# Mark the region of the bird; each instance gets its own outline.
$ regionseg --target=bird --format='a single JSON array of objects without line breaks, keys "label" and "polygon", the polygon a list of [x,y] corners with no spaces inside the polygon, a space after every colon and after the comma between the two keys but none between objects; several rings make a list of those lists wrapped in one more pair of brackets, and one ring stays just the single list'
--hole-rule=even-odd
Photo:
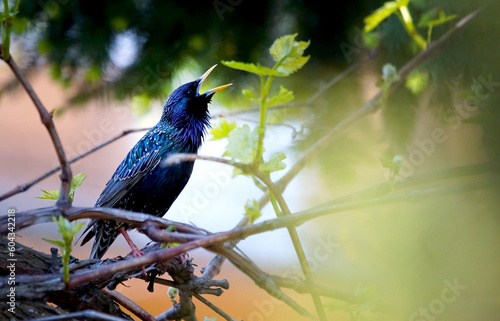
[{"label": "bird", "polygon": [[[165,102],[160,121],[144,135],[127,154],[105,186],[94,207],[109,207],[150,214],[163,217],[184,188],[192,173],[194,162],[182,162],[169,166],[161,166],[162,162],[170,156],[177,153],[197,153],[210,126],[210,114],[208,110],[208,105],[216,92],[233,84],[227,84],[214,88],[202,93],[199,92],[201,86],[208,76],[217,65],[214,65],[196,80],[181,85],[170,94]],[[124,236],[130,247],[134,256],[142,255],[130,238],[127,231],[132,229],[131,225],[113,220],[103,220],[91,219],[81,237],[85,235],[81,243],[82,246],[95,236],[89,259],[101,259],[120,233]]]}]

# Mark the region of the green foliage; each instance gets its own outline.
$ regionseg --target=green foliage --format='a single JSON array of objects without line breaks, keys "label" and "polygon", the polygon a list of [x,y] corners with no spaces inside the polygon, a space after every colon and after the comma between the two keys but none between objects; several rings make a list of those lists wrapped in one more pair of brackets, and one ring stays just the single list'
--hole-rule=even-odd
[{"label": "green foliage", "polygon": [[219,140],[228,137],[229,133],[235,129],[237,125],[235,122],[228,122],[227,118],[222,118],[217,126],[214,126],[210,133],[212,135],[211,139],[214,140]]},{"label": "green foliage", "polygon": [[245,124],[243,126],[233,129],[228,135],[228,143],[225,151],[223,156],[228,156],[234,161],[238,160],[242,163],[248,164],[253,162],[257,148],[258,132],[257,128],[251,130],[249,126]]},{"label": "green foliage", "polygon": [[[73,177],[69,194],[69,198],[70,202],[73,202],[74,198],[75,191],[79,188],[85,179],[87,174],[83,173],[79,173]],[[41,196],[37,196],[37,198],[41,199],[54,200],[58,200],[59,196],[59,190],[44,190],[42,189],[43,194]]]},{"label": "green foliage", "polygon": [[456,15],[451,15],[447,16],[444,12],[442,9],[439,13],[438,17],[434,19],[432,19],[432,13],[426,14],[423,15],[418,24],[419,27],[428,27],[427,42],[430,43],[432,34],[432,30],[434,26],[435,27],[445,23],[454,19],[458,16]]},{"label": "green foliage", "polygon": [[365,26],[364,27],[364,33],[369,32],[376,28],[380,23],[386,19],[391,15],[397,12],[400,8],[408,5],[410,0],[397,0],[395,1],[389,1],[384,3],[382,7],[381,7],[376,10],[371,14],[364,19]]},{"label": "green foliage", "polygon": [[[169,243],[162,243],[161,245],[161,249],[164,249],[168,247],[175,247],[180,245],[180,244],[176,242],[173,242]],[[175,226],[171,225],[166,228],[165,227],[165,231],[170,232],[176,232],[176,230]]]},{"label": "green foliage", "polygon": [[[240,127],[234,128],[234,125],[222,122],[220,126],[213,135],[218,138],[228,137],[228,143],[223,156],[230,157],[232,161],[238,161],[245,164],[251,164],[257,170],[262,172],[269,177],[270,173],[284,169],[286,165],[283,161],[287,156],[281,152],[272,155],[266,162],[263,157],[264,149],[263,142],[266,129],[268,109],[272,106],[287,104],[294,99],[294,92],[281,86],[277,94],[270,95],[271,87],[276,76],[285,77],[294,74],[306,64],[311,56],[304,56],[304,52],[310,46],[310,41],[296,41],[297,33],[281,37],[275,40],[268,51],[275,62],[273,67],[267,67],[259,64],[230,61],[221,62],[231,68],[249,72],[260,77],[260,96],[249,89],[243,89],[242,94],[252,102],[259,104],[259,125],[252,130],[246,124]],[[245,206],[245,214],[253,221],[260,217],[260,209],[256,200],[249,200]],[[259,180],[253,177],[254,182],[260,189],[265,189]],[[232,175],[244,174],[241,169],[235,168]],[[280,215],[279,207],[273,203],[277,215]],[[271,202],[276,203],[275,198],[271,195]]]},{"label": "green foliage", "polygon": [[254,199],[250,199],[252,200],[247,200],[247,201],[244,207],[245,211],[245,216],[249,217],[251,221],[252,222],[253,222],[258,219],[261,215],[260,207],[258,201]]},{"label": "green foliage", "polygon": [[280,90],[278,94],[272,97],[267,99],[267,105],[270,106],[278,105],[287,103],[293,100],[294,96],[293,92],[287,89],[282,86],[280,86]]},{"label": "green foliage", "polygon": [[379,159],[381,163],[384,168],[388,168],[390,171],[389,180],[391,181],[395,179],[395,178],[399,173],[401,168],[404,161],[404,157],[397,155],[395,155],[392,160],[387,159],[385,158],[381,158]]},{"label": "green foliage", "polygon": [[13,12],[10,11],[9,4],[9,0],[3,0],[3,11],[0,15],[0,29],[2,41],[1,48],[2,59],[6,61],[10,59],[10,39],[14,18],[18,14],[18,10],[20,2],[20,0],[17,0]]},{"label": "green foliage", "polygon": [[168,291],[168,295],[172,303],[175,304],[175,299],[179,293],[179,290],[177,288],[173,287],[169,287]]},{"label": "green foliage", "polygon": [[270,159],[266,162],[261,163],[259,169],[260,171],[264,172],[268,172],[268,173],[285,169],[287,165],[283,162],[282,162],[285,158],[286,160],[286,156],[283,152],[278,152],[270,157]]},{"label": "green foliage", "polygon": [[365,24],[364,28],[364,32],[367,33],[375,29],[380,23],[388,18],[391,14],[396,14],[405,28],[408,34],[421,49],[425,50],[427,46],[431,41],[432,29],[437,26],[443,24],[456,18],[456,15],[450,15],[448,16],[441,10],[438,17],[434,18],[434,10],[432,10],[422,16],[418,24],[419,28],[427,27],[428,29],[426,40],[420,35],[414,25],[413,20],[408,7],[410,0],[398,0],[394,1],[389,1],[384,3],[383,6],[378,9],[364,19]]},{"label": "green foliage", "polygon": [[287,76],[284,74],[282,74],[276,70],[266,67],[259,65],[261,64],[248,63],[232,61],[222,61],[222,63],[228,67],[239,70],[255,74],[261,76]]},{"label": "green foliage", "polygon": [[368,49],[372,50],[376,48],[379,44],[380,38],[380,36],[378,32],[365,32],[362,34],[363,38],[363,43]]},{"label": "green foliage", "polygon": [[413,71],[406,79],[405,85],[413,94],[417,95],[427,88],[429,83],[429,75],[427,72]]},{"label": "green foliage", "polygon": [[398,0],[394,1],[385,2],[383,6],[378,9],[373,13],[365,18],[364,21],[365,23],[364,32],[369,32],[376,28],[379,24],[393,14],[397,15],[403,24],[408,34],[412,37],[416,44],[418,44],[421,49],[425,50],[427,46],[426,40],[422,38],[416,29],[414,25],[412,17],[408,9],[408,5],[411,0]]},{"label": "green foliage", "polygon": [[58,233],[62,236],[62,240],[57,240],[41,237],[46,241],[57,246],[61,249],[62,255],[62,265],[64,270],[64,274],[63,281],[67,283],[69,280],[69,269],[68,267],[70,259],[70,255],[72,250],[72,245],[74,236],[76,235],[85,224],[83,223],[79,223],[71,224],[67,219],[62,216],[57,217],[52,217],[53,222],[57,224],[59,228]]},{"label": "green foliage", "polygon": [[262,161],[262,153],[264,152],[263,141],[265,130],[268,110],[271,106],[288,103],[294,99],[294,93],[281,85],[279,92],[275,96],[270,96],[269,93],[275,76],[284,77],[288,76],[296,72],[303,67],[311,56],[304,56],[304,52],[309,47],[310,41],[295,41],[297,34],[292,34],[281,37],[275,40],[268,51],[275,61],[273,68],[263,66],[259,64],[238,62],[234,61],[222,61],[223,64],[231,68],[240,70],[255,74],[259,76],[261,81],[260,97],[249,89],[243,89],[244,96],[254,103],[260,104],[260,111],[259,126],[252,130],[246,125],[242,127],[235,129],[228,134],[228,145],[223,156],[229,156],[233,160],[238,160],[244,163],[253,163],[257,169]]},{"label": "green foliage", "polygon": [[310,40],[306,42],[302,41],[295,41],[297,34],[284,36],[275,40],[269,51],[276,63],[274,69],[278,71],[282,75],[288,76],[302,68],[306,64],[310,57],[311,56],[303,56],[305,51],[310,44]]},{"label": "green foliage", "polygon": [[269,51],[271,55],[276,63],[273,68],[266,67],[259,64],[231,61],[222,61],[223,64],[231,68],[241,70],[261,76],[276,76],[285,77],[290,75],[302,68],[305,64],[309,60],[310,56],[303,56],[305,50],[309,46],[310,42],[298,41],[294,40],[297,34],[289,35],[277,39],[270,48]]}]

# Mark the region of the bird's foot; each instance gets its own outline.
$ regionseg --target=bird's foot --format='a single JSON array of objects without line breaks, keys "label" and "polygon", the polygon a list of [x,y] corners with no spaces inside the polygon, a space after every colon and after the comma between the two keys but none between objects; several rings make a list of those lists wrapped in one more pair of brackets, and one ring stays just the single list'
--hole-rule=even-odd
[{"label": "bird's foot", "polygon": [[[131,250],[131,254],[135,257],[139,257],[144,255],[145,253],[139,250],[135,244],[133,242],[127,232],[125,228],[121,227],[123,228],[120,228],[120,231],[129,245],[132,251]],[[144,266],[142,266],[142,267],[143,276],[146,277],[147,276],[146,271]]]},{"label": "bird's foot", "polygon": [[[144,255],[145,253],[139,250],[138,249],[136,246],[134,250],[134,248],[132,249],[131,254],[135,257],[139,257]],[[143,276],[145,277],[147,276],[145,268],[145,266],[142,266],[142,268]]]}]

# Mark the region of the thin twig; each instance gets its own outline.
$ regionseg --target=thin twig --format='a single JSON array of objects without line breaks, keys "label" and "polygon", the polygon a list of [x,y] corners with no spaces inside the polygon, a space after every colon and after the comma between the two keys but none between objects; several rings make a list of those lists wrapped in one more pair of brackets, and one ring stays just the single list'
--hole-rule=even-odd
[{"label": "thin twig", "polygon": [[101,292],[111,297],[116,302],[131,312],[139,318],[144,321],[157,321],[154,316],[153,316],[133,301],[128,298],[119,292],[110,290],[106,288],[101,288]]},{"label": "thin twig", "polygon": [[215,312],[221,316],[226,320],[231,321],[237,321],[234,319],[222,310],[206,299],[200,295],[195,293],[192,295],[199,300],[201,302],[207,306]]},{"label": "thin twig", "polygon": [[[48,177],[57,172],[61,169],[61,166],[57,166],[40,176],[26,183],[17,186],[4,194],[0,195],[0,202],[6,199],[22,192],[26,191],[34,185]],[[131,129],[125,130],[119,134],[114,137],[107,140],[100,144],[95,146],[89,150],[69,160],[68,163],[71,164],[89,155],[102,148],[123,137],[129,134],[141,131],[149,130],[151,128],[140,128],[138,129]]]},{"label": "thin twig", "polygon": [[301,315],[314,319],[314,316],[311,314],[297,302],[283,292],[278,284],[274,280],[274,279],[264,272],[252,261],[245,258],[232,249],[226,246],[217,245],[210,247],[206,247],[207,250],[212,251],[227,258],[232,264],[249,277],[261,288],[265,290],[270,295],[280,300],[289,306]]},{"label": "thin twig", "polygon": [[[287,228],[297,255],[306,280],[311,285],[310,291],[318,316],[320,320],[327,320],[326,314],[320,297],[315,287],[314,277],[312,273],[295,226],[289,226]],[[292,215],[287,204],[282,195],[282,194],[268,176],[256,170],[253,174],[257,176],[269,189],[271,194],[275,197],[281,209],[282,215],[286,217]],[[276,211],[279,218],[279,211]]]},{"label": "thin twig", "polygon": [[62,209],[68,208],[72,205],[69,200],[69,194],[71,185],[72,175],[71,168],[68,162],[60,139],[52,119],[52,114],[48,112],[42,103],[29,82],[11,56],[6,62],[33,102],[39,113],[41,121],[48,131],[56,151],[59,162],[62,169],[60,178],[61,182],[59,197],[56,206]]},{"label": "thin twig", "polygon": [[113,316],[100,312],[92,310],[86,310],[64,314],[59,315],[47,316],[28,320],[31,321],[52,321],[73,320],[91,320],[114,321],[127,321],[127,320],[119,317]]}]

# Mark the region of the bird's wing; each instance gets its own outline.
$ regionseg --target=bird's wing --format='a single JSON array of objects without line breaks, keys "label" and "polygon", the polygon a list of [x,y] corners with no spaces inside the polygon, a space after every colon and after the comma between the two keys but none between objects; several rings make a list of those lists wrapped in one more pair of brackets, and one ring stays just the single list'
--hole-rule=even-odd
[{"label": "bird's wing", "polygon": [[161,160],[159,156],[160,140],[164,139],[164,132],[152,131],[146,134],[130,151],[122,162],[106,185],[104,189],[96,203],[95,207],[112,207],[128,193],[140,179],[146,175],[150,171],[157,167]]}]

